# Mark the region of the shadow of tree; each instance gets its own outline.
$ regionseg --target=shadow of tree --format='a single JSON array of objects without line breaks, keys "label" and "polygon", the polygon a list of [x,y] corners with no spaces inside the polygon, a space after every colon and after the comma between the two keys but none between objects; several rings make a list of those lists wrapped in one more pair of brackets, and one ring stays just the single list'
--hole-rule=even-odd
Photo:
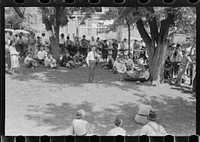
[{"label": "shadow of tree", "polygon": [[[68,69],[61,67],[58,68],[60,69],[49,69],[42,66],[39,67],[35,69],[32,69],[23,67],[19,69],[19,73],[17,76],[13,76],[13,80],[14,79],[21,81],[27,81],[34,80],[41,81],[45,83],[49,83],[56,84],[72,86],[80,86],[84,85],[87,81],[88,77],[88,69],[85,67],[81,67],[72,69]],[[113,74],[110,71],[99,68],[98,67],[95,71],[95,80],[94,84],[104,85],[106,87],[117,87],[123,90],[132,89],[139,91],[141,91],[138,86],[145,85],[149,86],[149,84],[141,83],[143,84],[137,84],[134,82],[121,82],[119,81],[119,77],[117,74]]]},{"label": "shadow of tree", "polygon": [[[108,131],[114,127],[114,117],[118,116],[123,119],[123,123],[122,127],[126,130],[128,135],[138,135],[142,126],[134,122],[134,118],[137,113],[138,109],[137,104],[133,103],[113,104],[114,107],[110,108],[105,108],[101,111],[94,111],[93,108],[94,104],[88,102],[84,102],[78,105],[75,105],[67,103],[62,103],[60,106],[52,103],[48,104],[42,108],[39,106],[30,105],[27,109],[30,112],[24,117],[29,120],[37,122],[37,126],[52,126],[51,131],[67,130],[71,125],[72,120],[75,118],[75,114],[77,110],[82,109],[86,110],[86,115],[85,119],[90,123],[90,128],[93,129],[93,133],[99,135],[106,135]],[[169,134],[180,135],[192,134],[195,132],[195,128],[196,124],[194,124],[196,119],[196,115],[195,102],[189,102],[179,97],[175,98],[165,96],[161,99],[156,97],[152,97],[152,105],[154,109],[159,109],[156,113],[158,118],[157,122],[163,126]],[[135,94],[141,96],[141,101],[143,95]]]}]

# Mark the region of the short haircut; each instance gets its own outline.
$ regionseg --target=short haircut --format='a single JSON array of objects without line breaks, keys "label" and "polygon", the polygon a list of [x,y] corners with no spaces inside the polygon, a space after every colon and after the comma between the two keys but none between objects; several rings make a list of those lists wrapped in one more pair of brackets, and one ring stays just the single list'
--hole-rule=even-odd
[{"label": "short haircut", "polygon": [[120,126],[122,123],[122,119],[121,119],[118,117],[116,117],[114,121],[114,122],[116,126]]}]

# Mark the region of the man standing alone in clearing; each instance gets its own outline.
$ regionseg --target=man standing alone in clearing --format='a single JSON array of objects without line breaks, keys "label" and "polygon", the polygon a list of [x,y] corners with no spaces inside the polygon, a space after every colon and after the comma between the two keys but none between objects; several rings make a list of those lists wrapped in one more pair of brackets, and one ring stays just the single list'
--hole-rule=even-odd
[{"label": "man standing alone in clearing", "polygon": [[90,71],[89,72],[89,78],[88,83],[93,83],[94,77],[94,72],[96,63],[97,55],[96,50],[95,52],[96,48],[97,47],[93,46],[91,51],[87,54],[86,61]]}]

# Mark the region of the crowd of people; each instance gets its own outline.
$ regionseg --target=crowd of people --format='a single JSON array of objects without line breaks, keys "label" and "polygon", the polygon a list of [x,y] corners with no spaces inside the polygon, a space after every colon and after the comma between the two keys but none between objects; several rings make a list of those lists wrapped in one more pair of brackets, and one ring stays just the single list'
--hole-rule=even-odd
[{"label": "crowd of people", "polygon": [[188,85],[193,85],[193,90],[195,93],[196,89],[196,53],[195,48],[191,48],[183,49],[183,47],[179,44],[173,44],[168,47],[167,57],[165,62],[164,71],[164,76],[166,80],[173,79],[177,80],[175,82],[176,85],[180,85],[185,82],[187,77],[190,78],[190,84]]},{"label": "crowd of people", "polygon": [[[136,123],[141,125],[141,129],[138,135],[157,136],[164,136],[168,134],[162,125],[158,124],[157,119],[156,112],[154,112],[158,110],[152,108],[151,103],[151,99],[150,97],[146,97],[143,99],[143,103],[138,106],[138,112],[135,117],[136,118],[133,118],[135,122]],[[82,109],[78,111],[77,110],[76,117],[72,122],[70,132],[71,135],[79,136],[83,136],[90,135],[94,134],[93,129],[95,128],[91,128],[89,124],[85,119],[86,112]],[[126,130],[122,128],[122,126],[123,120],[119,117],[115,117],[114,120],[114,128],[112,128],[109,132],[108,130],[107,136],[115,136],[120,135],[124,136],[128,135],[126,132]]]},{"label": "crowd of people", "polygon": [[[119,81],[126,81],[145,82],[149,80],[150,76],[148,64],[148,56],[146,51],[144,42],[135,40],[130,51],[128,48],[127,38],[120,42],[114,39],[111,41],[104,39],[97,38],[91,37],[91,40],[87,40],[85,35],[83,35],[81,40],[77,37],[73,35],[71,40],[69,34],[66,38],[64,34],[61,34],[59,40],[60,56],[60,60],[59,64],[53,57],[49,40],[43,32],[40,37],[39,35],[36,39],[35,35],[32,31],[25,39],[22,33],[15,35],[10,31],[6,38],[6,56],[7,66],[12,73],[15,74],[15,69],[19,67],[18,59],[24,60],[25,66],[29,68],[35,68],[39,65],[42,64],[50,68],[55,69],[59,67],[57,66],[66,67],[72,69],[84,65],[90,66],[89,81],[87,82],[93,82],[94,75],[94,70],[95,66],[100,66],[100,62],[104,62],[101,66],[102,68],[111,70],[114,73],[119,73]],[[190,77],[190,85],[194,85],[193,90],[196,91],[195,84],[196,80],[195,53],[190,48],[190,51],[186,50],[179,44],[173,44],[169,46],[165,63],[164,70],[164,76],[165,80],[176,79],[175,84],[178,85],[185,82],[185,76]],[[91,51],[94,46],[94,50],[92,53]]]}]

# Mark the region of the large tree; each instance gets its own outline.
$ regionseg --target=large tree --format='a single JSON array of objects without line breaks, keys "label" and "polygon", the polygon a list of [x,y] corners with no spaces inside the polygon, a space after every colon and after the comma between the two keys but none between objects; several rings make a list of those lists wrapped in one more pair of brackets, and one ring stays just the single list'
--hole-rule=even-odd
[{"label": "large tree", "polygon": [[[166,56],[166,53],[169,42],[168,41],[169,33],[181,33],[192,34],[194,39],[195,37],[196,23],[196,12],[195,8],[189,7],[135,7],[129,8],[131,7],[125,7],[127,8],[123,8],[125,12],[125,13],[121,12],[124,18],[128,15],[132,14],[133,15],[128,17],[133,19],[131,21],[135,21],[138,30],[146,45],[148,56],[150,72],[150,81],[154,84],[159,85],[163,80],[163,68]],[[116,13],[111,13],[107,15],[109,20],[113,19],[116,21],[121,19],[123,17],[112,16],[112,18],[108,16],[109,15],[114,15],[118,13],[120,13],[116,10]],[[121,9],[119,8],[115,8],[113,9]]]}]

